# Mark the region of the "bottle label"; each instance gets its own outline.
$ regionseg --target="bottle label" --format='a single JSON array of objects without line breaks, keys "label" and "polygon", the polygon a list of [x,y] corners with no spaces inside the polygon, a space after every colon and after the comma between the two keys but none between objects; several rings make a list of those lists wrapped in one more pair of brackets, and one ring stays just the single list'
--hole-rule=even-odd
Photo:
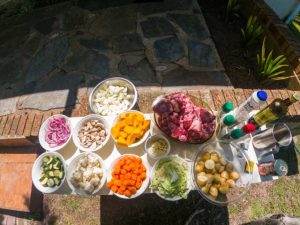
[{"label": "bottle label", "polygon": [[278,119],[278,117],[271,112],[269,107],[266,108],[257,114],[253,117],[256,123],[261,126],[265,124],[270,123]]}]

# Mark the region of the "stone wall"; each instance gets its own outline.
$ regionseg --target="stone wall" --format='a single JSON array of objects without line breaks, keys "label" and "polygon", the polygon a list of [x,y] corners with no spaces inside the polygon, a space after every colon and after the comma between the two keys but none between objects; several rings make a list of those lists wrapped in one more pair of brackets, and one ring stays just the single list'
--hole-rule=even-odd
[{"label": "stone wall", "polygon": [[296,39],[296,37],[293,32],[289,29],[287,25],[283,23],[271,8],[262,0],[241,0],[242,7],[242,13],[247,18],[251,15],[256,15],[265,29],[267,38],[272,42],[274,48],[281,54],[285,55],[292,69],[289,73],[295,77],[288,80],[289,85],[289,89],[300,90],[300,80],[296,76],[296,74],[300,75],[300,41]]}]

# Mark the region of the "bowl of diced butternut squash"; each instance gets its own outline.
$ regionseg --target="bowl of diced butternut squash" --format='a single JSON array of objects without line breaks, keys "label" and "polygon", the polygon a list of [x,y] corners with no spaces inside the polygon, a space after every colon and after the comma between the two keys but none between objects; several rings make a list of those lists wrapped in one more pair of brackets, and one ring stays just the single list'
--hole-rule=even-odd
[{"label": "bowl of diced butternut squash", "polygon": [[124,199],[130,199],[135,198],[141,195],[147,188],[149,184],[150,171],[149,170],[146,163],[143,159],[136,155],[132,154],[124,154],[119,157],[113,161],[108,170],[107,178],[107,182],[106,186],[117,196]]},{"label": "bowl of diced butternut squash", "polygon": [[129,148],[135,147],[141,144],[146,140],[149,135],[150,131],[150,119],[146,119],[144,114],[138,111],[132,110],[124,112],[118,115],[113,123],[113,125],[111,129],[111,133],[112,137],[116,143],[117,145],[127,147],[131,147]]}]

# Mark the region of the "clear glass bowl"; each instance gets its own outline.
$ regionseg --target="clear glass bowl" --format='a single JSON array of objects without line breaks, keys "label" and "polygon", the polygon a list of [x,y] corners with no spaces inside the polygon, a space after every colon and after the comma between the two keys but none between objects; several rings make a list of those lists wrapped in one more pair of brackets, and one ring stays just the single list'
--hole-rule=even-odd
[{"label": "clear glass bowl", "polygon": [[[214,140],[218,135],[220,131],[219,121],[219,117],[213,111],[207,103],[196,97],[188,94],[184,94],[189,97],[190,97],[193,103],[197,106],[206,110],[211,113],[211,114],[216,115],[215,124],[215,130],[211,137],[204,141],[190,142],[186,142],[184,143],[196,144],[200,144],[206,142],[210,140]],[[161,131],[169,137],[180,142],[178,139],[172,137],[162,129],[161,129],[159,124],[158,121],[160,116],[159,114],[154,112],[154,120],[156,125],[159,129]],[[160,96],[158,96],[154,101],[152,105],[152,107],[160,101],[164,96],[162,95]]]},{"label": "clear glass bowl", "polygon": [[[249,160],[247,155],[243,153],[243,151],[235,144],[229,141],[223,141],[217,140],[210,143],[206,143],[200,146],[200,148],[195,157],[193,166],[192,170],[194,175],[192,176],[195,187],[204,198],[208,201],[213,204],[225,206],[233,203],[237,201],[243,197],[248,191],[252,182],[253,178],[253,173],[245,171],[245,164],[249,164]],[[235,182],[235,186],[229,189],[228,194],[223,194],[219,192],[217,198],[213,199],[210,195],[203,192],[197,183],[197,173],[195,170],[198,162],[201,158],[205,152],[217,152],[219,156],[223,157],[226,161],[232,163],[234,170],[238,172],[241,176]]]}]

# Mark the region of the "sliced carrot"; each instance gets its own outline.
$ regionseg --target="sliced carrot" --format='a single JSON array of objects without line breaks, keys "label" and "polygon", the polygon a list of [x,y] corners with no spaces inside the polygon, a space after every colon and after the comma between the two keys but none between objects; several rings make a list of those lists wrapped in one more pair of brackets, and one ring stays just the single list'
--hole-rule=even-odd
[{"label": "sliced carrot", "polygon": [[111,188],[112,191],[116,193],[118,191],[118,187],[115,185],[114,184]]},{"label": "sliced carrot", "polygon": [[133,194],[127,189],[124,191],[124,195],[128,197],[129,197]]},{"label": "sliced carrot", "polygon": [[127,179],[123,181],[123,185],[126,186],[130,185],[129,184],[129,179],[128,181]]},{"label": "sliced carrot", "polygon": [[142,182],[138,182],[138,180],[135,185],[138,190],[142,185]]},{"label": "sliced carrot", "polygon": [[110,188],[113,186],[113,180],[112,180],[108,182],[107,181],[106,185],[109,189]]},{"label": "sliced carrot", "polygon": [[121,169],[121,174],[125,175],[127,172],[125,169]]},{"label": "sliced carrot", "polygon": [[136,192],[136,187],[128,187],[128,190],[132,192],[134,195]]},{"label": "sliced carrot", "polygon": [[132,175],[129,173],[126,174],[126,179],[131,179]]},{"label": "sliced carrot", "polygon": [[137,175],[136,174],[132,174],[131,177],[131,179],[136,181],[137,177]]},{"label": "sliced carrot", "polygon": [[122,187],[121,185],[119,189],[124,192],[126,190],[126,186],[122,185]]},{"label": "sliced carrot", "polygon": [[144,171],[143,174],[142,172],[140,176],[142,180],[145,180],[146,178],[146,173]]},{"label": "sliced carrot", "polygon": [[125,180],[126,178],[126,176],[122,174],[120,176],[120,180]]}]

